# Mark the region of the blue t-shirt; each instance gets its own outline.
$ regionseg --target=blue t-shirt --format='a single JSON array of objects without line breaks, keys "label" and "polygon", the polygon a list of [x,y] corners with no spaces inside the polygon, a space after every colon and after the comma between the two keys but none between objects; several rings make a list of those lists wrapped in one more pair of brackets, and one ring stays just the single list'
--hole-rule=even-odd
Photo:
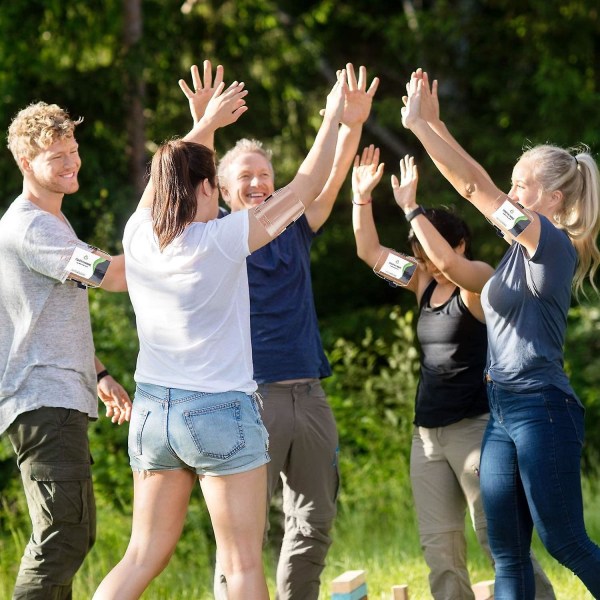
[{"label": "blue t-shirt", "polygon": [[492,380],[502,386],[519,391],[529,391],[539,389],[547,385],[554,385],[568,394],[575,396],[563,367],[563,350],[571,292],[571,286],[577,262],[576,252],[566,233],[556,227],[546,218],[539,215],[541,223],[540,241],[534,255],[529,259],[526,251],[519,243],[514,243],[505,254],[493,276],[484,286],[481,297],[488,331],[488,360],[487,369]]},{"label": "blue t-shirt", "polygon": [[284,380],[304,378],[322,378],[331,375],[331,369],[322,347],[312,290],[310,264],[310,248],[315,235],[308,223],[307,218],[303,215],[282,234],[249,256],[247,262],[250,296],[252,349],[254,368],[254,378],[257,383],[271,383]]}]

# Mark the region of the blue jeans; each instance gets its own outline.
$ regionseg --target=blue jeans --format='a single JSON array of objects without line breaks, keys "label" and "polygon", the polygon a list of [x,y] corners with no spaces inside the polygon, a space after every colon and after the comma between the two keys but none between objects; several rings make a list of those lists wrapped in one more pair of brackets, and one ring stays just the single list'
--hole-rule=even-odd
[{"label": "blue jeans", "polygon": [[552,556],[575,573],[596,599],[600,597],[600,548],[589,539],[585,530],[581,489],[580,462],[584,435],[584,409],[577,400],[552,385],[533,392],[514,392],[489,381],[490,420],[484,436],[481,461],[481,489],[488,526],[488,536],[496,569],[495,600],[529,600],[534,598],[535,590],[530,553],[531,536],[534,524],[542,542]]}]

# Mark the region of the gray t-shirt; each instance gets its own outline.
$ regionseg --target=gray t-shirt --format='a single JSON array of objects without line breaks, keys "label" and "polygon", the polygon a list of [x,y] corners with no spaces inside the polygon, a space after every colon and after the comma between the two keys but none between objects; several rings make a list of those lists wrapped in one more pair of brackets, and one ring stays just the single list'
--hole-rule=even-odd
[{"label": "gray t-shirt", "polygon": [[546,218],[540,215],[541,231],[539,243],[534,255],[530,259],[522,246],[516,243],[509,248],[497,268],[494,275],[484,286],[481,297],[488,331],[488,371],[493,381],[504,387],[520,391],[537,390],[547,385],[554,385],[568,394],[575,396],[563,367],[563,351],[571,293],[571,286],[577,262],[577,254],[566,233],[556,227]]},{"label": "gray t-shirt", "polygon": [[76,409],[94,418],[98,416],[93,343],[89,313],[87,291],[66,280],[68,263],[77,245],[81,244],[72,228],[63,220],[41,209],[21,195],[10,205],[0,222],[0,433],[6,430],[19,414],[42,407],[59,407]]}]

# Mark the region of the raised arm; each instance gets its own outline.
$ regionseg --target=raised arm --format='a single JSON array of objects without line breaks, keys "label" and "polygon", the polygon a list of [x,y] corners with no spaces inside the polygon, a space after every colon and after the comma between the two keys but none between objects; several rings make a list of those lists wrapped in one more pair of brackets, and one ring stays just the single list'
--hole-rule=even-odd
[{"label": "raised arm", "polygon": [[[197,98],[202,98],[202,103],[206,99],[205,90],[212,89],[212,95],[203,109],[199,107],[198,101],[189,100],[193,116],[204,110],[202,115],[183,139],[187,141],[203,144],[212,147],[215,131],[219,128],[229,125],[237,121],[248,109],[244,99],[248,92],[244,88],[244,83],[235,81],[226,89],[224,84],[221,80],[218,85],[212,88],[204,87]],[[151,181],[149,181],[142,195],[138,208],[151,207],[154,193]],[[216,79],[222,78],[222,67],[218,66]]]},{"label": "raised arm", "polygon": [[206,108],[216,89],[223,81],[224,70],[222,65],[217,65],[214,82],[212,78],[212,65],[210,60],[203,60],[203,77],[201,77],[197,65],[192,65],[190,71],[192,79],[193,92],[184,79],[179,80],[180,87],[189,102],[190,110],[194,125],[201,119],[205,112]]},{"label": "raised arm", "polygon": [[[440,112],[438,92],[438,80],[429,81],[428,73],[419,68],[411,75],[411,79],[422,79],[421,104],[421,116],[442,139],[464,158],[472,163],[474,167],[481,169],[484,175],[486,173],[482,168],[462,147],[452,135],[443,121],[440,116]],[[410,91],[411,80],[407,84],[407,92]],[[403,101],[406,105],[408,97],[404,96]]]},{"label": "raised arm", "polygon": [[[502,229],[506,234],[510,235],[502,222],[496,217],[502,213],[502,207],[507,206],[519,210],[508,196],[497,187],[483,168],[456,142],[456,147],[438,134],[423,117],[421,110],[424,86],[422,78],[414,76],[410,80],[406,105],[402,110],[403,125],[415,134],[444,177],[449,181],[459,194],[471,202],[484,216]],[[524,246],[531,256],[534,253],[539,240],[540,231],[539,218],[533,213],[528,213],[529,225],[515,239]]]},{"label": "raised arm", "polygon": [[[483,287],[493,273],[492,267],[484,262],[470,260],[462,253],[455,251],[424,214],[418,214],[411,219],[411,226],[426,256],[446,278],[462,289],[479,295]],[[394,174],[390,179],[395,200],[404,213],[408,214],[419,208],[416,202],[417,167],[414,163],[414,157],[406,155],[400,162],[400,182]]]},{"label": "raised arm", "polygon": [[352,163],[353,158],[357,151],[363,125],[369,117],[373,99],[379,84],[379,80],[376,76],[367,90],[367,72],[364,66],[359,66],[359,76],[357,81],[353,65],[349,62],[346,66],[348,81],[348,89],[345,100],[344,107],[332,170],[324,186],[315,200],[306,211],[306,217],[312,230],[316,231],[323,225],[330,215],[334,204]]},{"label": "raised arm", "polygon": [[[363,149],[362,155],[355,157],[352,175],[353,228],[357,249],[357,256],[373,269],[380,262],[383,255],[387,255],[391,250],[381,245],[376,228],[372,208],[372,193],[381,179],[384,169],[384,164],[379,162],[379,149],[371,145]],[[415,292],[419,289],[419,281],[423,279],[422,270],[418,269],[405,288]],[[414,197],[416,193],[417,177],[409,185]],[[403,180],[403,186],[407,182]]]},{"label": "raised arm", "polygon": [[[283,231],[287,225],[312,203],[324,186],[331,171],[338,137],[339,125],[342,115],[347,88],[346,73],[343,69],[339,74],[336,82],[328,96],[322,123],[311,148],[293,180],[286,186],[254,209],[249,210],[249,247],[251,252],[263,246]],[[264,224],[273,222],[273,227],[268,227]],[[288,220],[286,215],[292,215]]]}]

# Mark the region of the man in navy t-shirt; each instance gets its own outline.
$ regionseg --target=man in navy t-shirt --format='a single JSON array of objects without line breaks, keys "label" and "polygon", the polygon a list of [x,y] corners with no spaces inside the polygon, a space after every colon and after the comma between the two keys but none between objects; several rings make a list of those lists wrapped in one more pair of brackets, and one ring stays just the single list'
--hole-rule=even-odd
[{"label": "man in navy t-shirt", "polygon": [[[251,327],[254,373],[263,401],[262,419],[269,433],[268,494],[271,498],[280,478],[283,482],[283,508],[285,515],[285,531],[277,572],[277,595],[279,599],[318,599],[320,578],[331,541],[329,534],[336,512],[336,501],[339,479],[337,456],[338,438],[335,420],[319,380],[332,374],[322,346],[312,291],[310,264],[310,250],[313,239],[328,218],[358,148],[363,124],[368,117],[378,82],[377,78],[366,88],[366,70],[361,66],[357,82],[353,67],[348,64],[349,89],[331,175],[322,191],[301,217],[279,237],[247,258],[251,308]],[[256,140],[241,139],[220,161],[218,172],[222,196],[233,212],[258,205],[275,191],[274,176],[270,153]],[[217,571],[215,590],[217,597],[225,597],[221,577]]]}]

